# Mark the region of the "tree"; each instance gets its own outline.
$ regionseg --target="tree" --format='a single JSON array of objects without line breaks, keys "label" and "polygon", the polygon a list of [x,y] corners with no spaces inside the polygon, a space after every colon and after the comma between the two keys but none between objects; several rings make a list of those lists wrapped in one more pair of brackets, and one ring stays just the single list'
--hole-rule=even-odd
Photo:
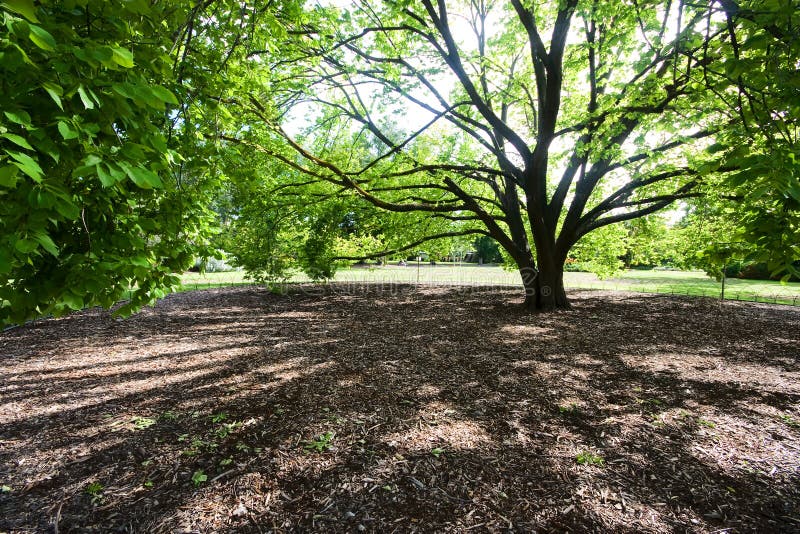
[{"label": "tree", "polygon": [[181,19],[182,12],[171,3],[86,1],[36,4],[31,0],[9,0],[0,4],[3,27],[0,36],[0,85],[0,267],[0,325],[40,315],[59,314],[93,304],[112,305],[132,289],[128,311],[163,294],[178,281],[171,273],[190,264],[204,224],[204,208],[169,173],[180,156],[168,147],[165,125],[167,106],[178,104],[175,96],[164,84],[172,65],[166,52],[169,42],[164,27]]},{"label": "tree", "polygon": [[[562,278],[564,263],[574,245],[591,231],[656,212],[677,200],[717,193],[721,176],[742,169],[741,161],[727,162],[724,151],[705,151],[716,137],[743,123],[719,94],[733,93],[744,84],[724,72],[732,58],[745,56],[738,44],[743,40],[762,39],[757,52],[769,55],[770,42],[796,33],[796,1],[749,2],[747,11],[730,0],[701,3],[648,1],[614,2],[597,0],[527,1],[380,2],[364,0],[349,8],[318,8],[292,27],[277,54],[269,50],[251,52],[249,66],[257,74],[234,91],[229,101],[249,126],[232,128],[225,138],[265,152],[311,180],[334,185],[341,195],[355,195],[382,209],[399,213],[420,213],[460,223],[459,231],[493,237],[519,268],[528,306],[539,310],[567,307]],[[754,24],[752,12],[782,12],[782,16]],[[302,115],[309,117],[314,126],[298,130],[296,125]],[[756,126],[769,119],[754,113],[746,119]],[[796,105],[788,110],[787,123],[796,124]],[[255,128],[263,132],[257,143],[251,137]]]},{"label": "tree", "polygon": [[[180,283],[174,273],[184,271],[197,257],[212,253],[207,246],[213,213],[208,209],[220,180],[215,168],[216,147],[197,134],[198,125],[213,130],[215,110],[208,95],[219,95],[225,67],[249,40],[248,31],[257,23],[268,27],[279,16],[293,17],[297,5],[291,1],[245,4],[235,0],[205,0],[193,3],[175,0],[67,0],[60,2],[5,0],[0,3],[0,210],[0,326],[95,305],[111,306],[128,296],[128,302],[117,311],[126,314],[166,294]],[[258,37],[271,35],[263,29]],[[194,111],[210,113],[199,117]]]}]

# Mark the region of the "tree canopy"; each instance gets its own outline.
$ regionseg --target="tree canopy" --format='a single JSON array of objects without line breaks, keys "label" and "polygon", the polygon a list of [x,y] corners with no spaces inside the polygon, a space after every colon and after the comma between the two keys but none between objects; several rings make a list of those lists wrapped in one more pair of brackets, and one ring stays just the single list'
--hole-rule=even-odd
[{"label": "tree canopy", "polygon": [[[288,183],[326,185],[330,195],[353,196],[381,209],[398,213],[418,213],[452,222],[447,233],[481,234],[493,237],[520,269],[531,308],[566,307],[562,279],[563,263],[581,238],[603,227],[651,214],[681,200],[707,197],[713,200],[745,201],[740,224],[747,239],[763,241],[776,269],[786,268],[797,255],[797,202],[800,197],[796,162],[798,82],[797,2],[615,2],[570,0],[558,2],[423,1],[414,3],[361,1],[351,6],[318,8],[290,26],[280,50],[252,50],[248,55],[250,74],[242,84],[229,90],[229,104],[241,113],[221,139],[257,150],[284,164]],[[311,126],[297,128],[300,116]]]}]

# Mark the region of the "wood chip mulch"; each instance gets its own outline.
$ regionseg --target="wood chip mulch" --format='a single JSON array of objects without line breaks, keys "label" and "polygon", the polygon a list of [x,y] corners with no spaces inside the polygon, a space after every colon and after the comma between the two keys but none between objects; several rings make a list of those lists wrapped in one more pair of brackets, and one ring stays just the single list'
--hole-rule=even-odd
[{"label": "wood chip mulch", "polygon": [[175,295],[124,321],[96,309],[63,318],[39,321],[0,334],[0,532],[507,532],[800,532],[800,309],[786,307],[625,293],[572,292],[572,310],[550,314],[528,314],[518,305],[519,294],[513,289],[364,286],[301,287],[279,296],[261,288],[217,289]]}]

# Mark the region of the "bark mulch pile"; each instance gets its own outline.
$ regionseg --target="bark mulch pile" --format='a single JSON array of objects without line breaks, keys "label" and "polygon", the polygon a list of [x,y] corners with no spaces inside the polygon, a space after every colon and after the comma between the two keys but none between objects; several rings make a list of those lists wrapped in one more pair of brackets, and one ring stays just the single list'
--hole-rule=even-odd
[{"label": "bark mulch pile", "polygon": [[519,292],[500,289],[365,286],[305,288],[280,296],[258,288],[208,290],[175,295],[125,321],[95,309],[56,320],[43,320],[0,334],[0,532],[339,532],[486,531],[551,532],[800,532],[800,310],[786,307],[618,293],[573,292],[573,310],[551,314],[528,314],[518,306]]}]

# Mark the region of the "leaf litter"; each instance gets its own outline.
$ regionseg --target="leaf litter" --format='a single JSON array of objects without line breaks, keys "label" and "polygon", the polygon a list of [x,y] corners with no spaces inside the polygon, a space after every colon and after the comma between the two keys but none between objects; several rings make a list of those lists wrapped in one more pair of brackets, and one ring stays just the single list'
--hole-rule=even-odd
[{"label": "leaf litter", "polygon": [[120,320],[101,310],[89,310],[59,319],[37,321],[0,335],[0,531],[7,532],[270,532],[313,531],[430,532],[505,531],[728,532],[800,530],[800,310],[788,307],[593,291],[572,292],[572,310],[550,314],[529,314],[517,305],[518,294],[510,289],[357,285],[303,286],[279,296],[259,288],[214,289],[173,295],[130,319]]}]

